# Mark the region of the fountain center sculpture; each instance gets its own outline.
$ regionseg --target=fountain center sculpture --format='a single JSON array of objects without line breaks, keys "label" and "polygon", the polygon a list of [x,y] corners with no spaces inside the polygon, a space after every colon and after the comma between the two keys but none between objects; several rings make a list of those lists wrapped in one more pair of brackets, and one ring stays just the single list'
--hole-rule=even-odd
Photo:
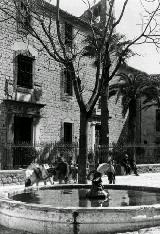
[{"label": "fountain center sculpture", "polygon": [[101,173],[96,171],[93,176],[91,189],[90,190],[86,195],[87,198],[90,199],[105,199],[110,196],[109,195],[106,191],[105,193],[105,190],[103,189],[102,180],[102,175]]}]

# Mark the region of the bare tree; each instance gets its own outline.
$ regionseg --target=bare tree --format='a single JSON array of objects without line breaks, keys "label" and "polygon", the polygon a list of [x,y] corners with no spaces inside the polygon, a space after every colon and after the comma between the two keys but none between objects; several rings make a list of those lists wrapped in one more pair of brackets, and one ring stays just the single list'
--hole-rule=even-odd
[{"label": "bare tree", "polygon": [[[59,8],[59,0],[57,0],[57,4],[56,7],[50,5],[46,2],[42,0],[1,0],[0,5],[0,11],[3,12],[4,16],[3,20],[11,20],[13,23],[16,22],[26,30],[27,34],[31,36],[34,40],[38,41],[39,45],[46,51],[53,62],[57,62],[64,66],[71,76],[73,83],[75,94],[80,111],[80,128],[79,151],[79,183],[86,183],[87,150],[88,146],[87,142],[88,132],[88,122],[97,101],[100,95],[102,96],[102,104],[105,108],[102,111],[102,130],[105,125],[103,134],[104,136],[104,144],[108,144],[108,133],[109,135],[108,123],[106,126],[106,119],[108,119],[109,115],[108,107],[109,83],[115,75],[131,46],[137,43],[143,43],[139,41],[144,38],[146,42],[152,41],[154,35],[151,23],[154,19],[159,9],[160,3],[158,2],[157,6],[152,13],[149,13],[149,17],[147,22],[141,33],[138,37],[131,41],[124,40],[121,37],[120,44],[122,45],[120,51],[117,45],[115,48],[116,53],[112,52],[111,55],[111,42],[115,33],[116,26],[120,23],[129,0],[124,1],[121,13],[117,19],[114,18],[114,8],[115,0],[102,0],[107,3],[108,8],[102,18],[101,27],[95,25],[95,18],[91,7],[88,0],[82,0],[87,4],[88,4],[90,15],[89,21],[86,22],[82,20],[75,18],[79,22],[85,27],[92,39],[97,58],[95,72],[95,82],[90,96],[87,102],[84,99],[83,94],[84,88],[80,72],[82,67],[83,53],[86,45],[84,44],[80,49],[75,46],[66,46],[61,28],[61,11]],[[56,22],[56,31],[53,30],[55,24]],[[158,40],[153,42],[158,44]]]}]

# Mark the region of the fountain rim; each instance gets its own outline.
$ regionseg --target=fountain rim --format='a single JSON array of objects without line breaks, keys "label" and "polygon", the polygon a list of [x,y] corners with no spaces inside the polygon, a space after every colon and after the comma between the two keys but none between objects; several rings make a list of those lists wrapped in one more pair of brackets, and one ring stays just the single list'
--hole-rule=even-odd
[{"label": "fountain rim", "polygon": [[[85,210],[109,210],[123,210],[121,211],[128,210],[135,210],[143,207],[150,208],[150,207],[155,208],[160,208],[160,204],[144,205],[135,206],[131,206],[119,207],[121,206],[113,207],[75,207],[70,206],[66,207],[55,207],[51,205],[46,205],[40,204],[30,203],[19,201],[17,201],[11,198],[13,196],[24,192],[35,191],[42,189],[46,190],[51,188],[56,190],[57,189],[68,189],[89,188],[92,186],[88,184],[56,184],[58,185],[47,186],[43,186],[33,187],[33,186],[26,188],[15,188],[14,191],[6,191],[0,192],[0,202],[6,202],[12,204],[20,205],[24,205],[24,206],[36,209],[42,209],[40,210],[48,209],[48,211],[59,210],[63,211],[72,210],[82,211]],[[137,191],[154,192],[160,193],[160,188],[156,187],[145,186],[115,185],[110,185],[107,184],[103,185],[105,189],[120,190],[133,190]]]}]

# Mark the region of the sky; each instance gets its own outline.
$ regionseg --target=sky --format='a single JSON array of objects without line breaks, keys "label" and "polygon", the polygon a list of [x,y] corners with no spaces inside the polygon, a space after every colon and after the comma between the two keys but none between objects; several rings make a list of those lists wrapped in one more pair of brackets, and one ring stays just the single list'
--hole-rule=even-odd
[{"label": "sky", "polygon": [[[139,55],[137,55],[129,59],[128,64],[129,65],[135,68],[148,73],[149,74],[160,74],[160,50],[158,54],[155,45],[144,44],[142,45],[138,45],[131,48]],[[123,19],[117,29],[117,31],[122,33],[125,34],[128,39],[132,39],[133,38],[141,32],[140,21],[141,23],[141,15],[143,15],[143,12],[140,4],[140,0],[129,0]],[[60,0],[60,8],[72,14],[72,15],[79,16],[87,9],[87,7],[84,3],[83,0]],[[118,16],[120,12],[124,0],[116,0],[115,11],[115,15]],[[89,0],[92,5],[94,1],[95,0]],[[154,3],[150,3],[149,7],[151,8],[153,4]],[[55,5],[56,0],[52,0]]]}]

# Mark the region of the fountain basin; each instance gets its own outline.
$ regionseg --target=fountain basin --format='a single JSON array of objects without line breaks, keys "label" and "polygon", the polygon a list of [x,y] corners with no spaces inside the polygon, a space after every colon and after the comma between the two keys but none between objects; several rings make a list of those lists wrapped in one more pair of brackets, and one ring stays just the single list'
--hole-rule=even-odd
[{"label": "fountain basin", "polygon": [[[10,198],[17,194],[34,191],[35,187],[24,189],[17,189],[13,192],[0,194],[0,224],[5,226],[9,228],[17,229],[34,233],[44,233],[48,234],[52,233],[59,234],[69,234],[71,233],[75,234],[79,233],[80,234],[94,234],[118,232],[123,231],[136,230],[142,228],[160,225],[160,204],[146,205],[135,206],[119,207],[54,207],[51,205],[35,204],[31,204],[19,201],[15,201]],[[103,187],[107,188],[105,189],[123,190],[127,189],[160,193],[160,189],[151,187],[124,186],[116,185],[108,185]],[[58,189],[89,189],[91,185],[54,185],[53,188]]]}]

